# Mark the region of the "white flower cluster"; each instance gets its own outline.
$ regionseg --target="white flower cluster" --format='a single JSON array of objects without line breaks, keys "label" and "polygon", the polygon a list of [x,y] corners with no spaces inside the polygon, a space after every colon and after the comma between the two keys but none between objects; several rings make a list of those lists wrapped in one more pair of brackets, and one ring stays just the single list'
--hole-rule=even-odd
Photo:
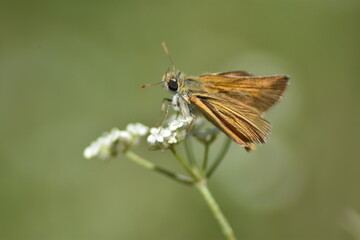
[{"label": "white flower cluster", "polygon": [[89,146],[85,149],[83,154],[86,159],[90,159],[96,157],[98,157],[104,160],[114,157],[121,156],[125,152],[131,147],[138,144],[140,137],[146,135],[149,129],[148,127],[140,123],[133,124],[128,124],[125,131],[121,131],[116,128],[112,129],[110,133],[106,132]]},{"label": "white flower cluster", "polygon": [[[211,141],[216,137],[219,132],[217,128],[212,125],[210,127],[206,125],[201,117],[195,119],[191,117],[186,118],[173,115],[163,126],[156,128],[150,128],[150,134],[147,138],[148,145],[150,150],[167,149],[172,146],[179,143],[185,139],[188,133],[192,134],[200,141],[206,143]],[[84,150],[83,154],[86,159],[89,159],[97,157],[104,160],[120,156],[132,147],[138,144],[140,137],[145,136],[149,131],[148,127],[139,123],[132,124],[128,124],[125,130],[122,131],[116,128],[112,129],[110,132],[106,132],[100,137],[93,142]]]},{"label": "white flower cluster", "polygon": [[172,118],[162,126],[158,128],[150,128],[150,134],[147,139],[150,150],[166,149],[173,145],[178,143],[185,139],[189,126],[193,120],[192,116],[187,118]]}]

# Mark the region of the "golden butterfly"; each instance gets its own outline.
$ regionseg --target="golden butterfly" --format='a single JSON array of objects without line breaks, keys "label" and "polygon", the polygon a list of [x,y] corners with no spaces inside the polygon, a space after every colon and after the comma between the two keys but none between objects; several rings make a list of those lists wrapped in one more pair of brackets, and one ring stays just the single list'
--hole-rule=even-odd
[{"label": "golden butterfly", "polygon": [[[177,70],[174,67],[165,73],[161,82],[165,89],[169,90],[173,95],[172,102],[173,106],[179,108],[183,116],[195,116],[202,114],[211,122],[236,142],[242,146],[248,151],[256,149],[254,144],[265,143],[270,135],[270,123],[263,116],[271,107],[279,101],[286,91],[289,81],[289,77],[285,75],[263,76],[254,76],[244,71],[234,71],[205,74],[198,76],[189,76]],[[163,47],[171,62],[173,62],[164,42]],[[142,85],[143,88],[154,84]]]}]

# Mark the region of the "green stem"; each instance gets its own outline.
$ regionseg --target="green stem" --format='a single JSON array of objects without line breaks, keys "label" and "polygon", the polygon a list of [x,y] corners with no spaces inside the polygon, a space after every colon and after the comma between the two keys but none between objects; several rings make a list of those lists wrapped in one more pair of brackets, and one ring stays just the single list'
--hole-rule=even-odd
[{"label": "green stem", "polygon": [[172,172],[164,168],[160,167],[149,161],[145,159],[130,151],[129,150],[126,154],[126,158],[127,157],[134,162],[138,164],[147,169],[152,170],[159,173],[171,178],[172,179],[176,181],[180,182],[184,184],[191,185],[195,182],[194,181],[193,179],[183,175]]},{"label": "green stem", "polygon": [[210,178],[213,173],[219,165],[223,159],[228,150],[230,146],[232,141],[231,139],[227,137],[225,141],[221,151],[211,167],[210,168],[207,174],[206,173],[207,178]]},{"label": "green stem", "polygon": [[170,147],[171,152],[172,152],[175,157],[179,162],[185,169],[194,179],[198,179],[198,177],[193,170],[184,160],[180,155],[175,149],[174,147]]},{"label": "green stem", "polygon": [[213,214],[215,218],[218,222],[221,228],[224,235],[226,236],[227,240],[236,240],[236,238],[232,229],[229,223],[225,217],[211,193],[208,188],[206,182],[206,180],[202,180],[197,183],[196,186],[199,191],[205,200]]},{"label": "green stem", "polygon": [[196,164],[194,156],[192,147],[190,141],[190,139],[186,139],[184,142],[185,149],[188,159],[189,162],[192,167],[196,166]]},{"label": "green stem", "polygon": [[204,147],[205,147],[204,152],[203,167],[203,171],[205,174],[207,167],[208,162],[209,148],[210,144],[205,144]]}]

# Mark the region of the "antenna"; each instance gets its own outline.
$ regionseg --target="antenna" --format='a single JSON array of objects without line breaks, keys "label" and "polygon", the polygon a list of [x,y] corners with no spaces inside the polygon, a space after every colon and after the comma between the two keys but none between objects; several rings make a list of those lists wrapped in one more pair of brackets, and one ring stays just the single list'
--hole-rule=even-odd
[{"label": "antenna", "polygon": [[168,57],[173,67],[174,67],[174,63],[172,58],[170,54],[166,45],[166,42],[164,41],[163,40],[162,45],[163,49],[165,53]]},{"label": "antenna", "polygon": [[[164,51],[171,63],[173,68],[175,68],[174,65],[174,63],[170,54],[166,45],[165,40],[164,42],[163,40],[162,45]],[[145,88],[156,85],[163,83],[163,81],[160,81],[162,82],[148,84],[144,84],[139,87],[144,88]]]},{"label": "antenna", "polygon": [[139,87],[144,88],[145,88],[156,85],[160,84],[163,82],[158,82],[158,83],[144,84]]}]

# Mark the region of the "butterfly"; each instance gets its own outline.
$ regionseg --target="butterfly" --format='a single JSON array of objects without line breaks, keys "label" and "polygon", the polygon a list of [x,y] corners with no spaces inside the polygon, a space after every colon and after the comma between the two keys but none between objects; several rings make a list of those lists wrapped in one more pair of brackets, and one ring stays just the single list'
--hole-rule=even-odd
[{"label": "butterfly", "polygon": [[[265,143],[268,139],[270,134],[270,123],[264,118],[264,114],[275,104],[282,98],[289,84],[289,77],[285,75],[263,76],[254,76],[245,71],[234,71],[205,74],[198,76],[189,76],[173,68],[167,71],[163,77],[162,82],[163,86],[173,94],[172,105],[178,108],[184,117],[201,114],[218,128],[243,147],[248,151],[255,150],[255,144]],[[163,43],[164,51],[172,61],[165,44]]]}]

